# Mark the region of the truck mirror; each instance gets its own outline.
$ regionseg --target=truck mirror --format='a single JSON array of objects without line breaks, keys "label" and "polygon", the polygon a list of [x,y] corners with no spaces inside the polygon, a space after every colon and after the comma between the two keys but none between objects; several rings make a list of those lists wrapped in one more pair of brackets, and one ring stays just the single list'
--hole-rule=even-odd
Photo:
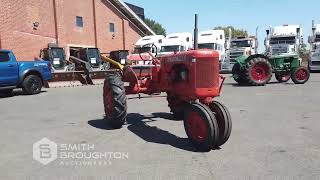
[{"label": "truck mirror", "polygon": [[266,30],[266,34],[269,35],[270,34],[270,30]]}]

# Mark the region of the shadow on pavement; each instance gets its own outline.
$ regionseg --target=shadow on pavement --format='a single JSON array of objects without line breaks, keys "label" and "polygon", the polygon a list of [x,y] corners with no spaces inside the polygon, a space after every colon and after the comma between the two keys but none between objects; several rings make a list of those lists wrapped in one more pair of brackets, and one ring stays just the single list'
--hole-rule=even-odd
[{"label": "shadow on pavement", "polygon": [[[165,118],[169,117],[171,121],[171,114],[167,113],[154,113],[150,116],[144,116],[140,114],[136,113],[129,113],[127,117],[127,129],[142,139],[148,142],[152,143],[169,145],[176,148],[188,151],[195,152],[202,152],[195,149],[190,142],[188,138],[179,137],[169,132],[154,126],[148,125],[148,123],[155,121],[154,118]],[[108,125],[107,120],[101,119],[99,120],[92,120],[88,121],[88,124],[96,128],[106,130],[114,130]],[[183,126],[183,123],[180,124]]]},{"label": "shadow on pavement", "polygon": [[[17,90],[19,91],[13,91],[12,93],[8,94],[0,93],[0,99],[13,97],[16,96],[31,96],[26,94],[21,90]],[[40,94],[45,93],[47,93],[47,91],[41,91]]]}]

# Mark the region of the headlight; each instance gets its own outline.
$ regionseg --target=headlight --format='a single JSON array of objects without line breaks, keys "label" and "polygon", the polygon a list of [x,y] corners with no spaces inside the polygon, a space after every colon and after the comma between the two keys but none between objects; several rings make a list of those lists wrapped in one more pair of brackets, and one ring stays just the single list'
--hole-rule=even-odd
[{"label": "headlight", "polygon": [[120,63],[123,65],[127,64],[126,63],[126,59],[121,59]]}]

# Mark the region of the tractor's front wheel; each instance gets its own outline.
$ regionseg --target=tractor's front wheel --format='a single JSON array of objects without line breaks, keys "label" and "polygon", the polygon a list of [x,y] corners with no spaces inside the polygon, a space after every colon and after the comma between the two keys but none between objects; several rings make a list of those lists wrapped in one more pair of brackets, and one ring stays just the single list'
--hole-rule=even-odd
[{"label": "tractor's front wheel", "polygon": [[249,84],[255,86],[262,86],[268,83],[270,80],[272,76],[272,67],[270,63],[267,59],[261,57],[257,57],[252,59],[247,63],[246,68],[246,77]]},{"label": "tractor's front wheel", "polygon": [[286,72],[284,73],[275,73],[275,76],[277,80],[281,83],[289,81],[291,77],[291,73],[290,72]]},{"label": "tractor's front wheel", "polygon": [[299,67],[293,71],[291,75],[292,81],[296,84],[303,84],[307,82],[309,80],[310,76],[310,71],[305,67]]},{"label": "tractor's front wheel", "polygon": [[219,137],[219,130],[217,121],[214,114],[213,113],[208,107],[200,103],[195,102],[190,104],[189,104],[185,110],[184,121],[184,125],[186,133],[188,137],[196,149],[203,151],[209,151],[213,148],[217,146]]},{"label": "tractor's front wheel", "polygon": [[112,74],[107,74],[104,84],[103,93],[103,98],[105,114],[106,115],[105,119],[108,121],[112,128],[118,129],[122,127],[124,124],[126,120],[127,114],[127,99],[125,91],[124,84],[121,77],[119,73],[110,73]]},{"label": "tractor's front wheel", "polygon": [[234,64],[234,65],[232,69],[232,74],[233,78],[237,83],[241,85],[246,83],[246,80],[245,80],[243,72],[242,73],[240,65],[241,64],[238,63]]},{"label": "tractor's front wheel", "polygon": [[226,143],[228,140],[231,134],[232,126],[231,116],[229,111],[228,111],[227,107],[219,102],[215,101],[213,101],[213,102],[209,104],[209,108],[215,113],[215,117],[216,117],[219,129],[219,138],[217,146],[220,146]]}]

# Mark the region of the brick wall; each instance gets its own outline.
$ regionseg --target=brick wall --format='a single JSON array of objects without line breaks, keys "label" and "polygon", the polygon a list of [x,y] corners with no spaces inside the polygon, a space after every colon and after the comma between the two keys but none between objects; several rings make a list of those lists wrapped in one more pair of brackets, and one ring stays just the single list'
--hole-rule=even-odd
[{"label": "brick wall", "polygon": [[[107,0],[44,0],[1,0],[0,9],[0,32],[1,48],[13,50],[19,60],[30,60],[39,55],[40,49],[47,47],[47,43],[53,43],[58,42],[59,46],[66,48],[67,54],[70,47],[95,47],[97,42],[97,46],[103,52],[109,52],[112,50],[116,50],[125,48],[131,51],[134,44],[143,34],[139,29],[128,21],[126,17]],[[76,16],[82,16],[84,25],[81,29],[76,26]],[[115,23],[115,33],[109,32],[109,23]],[[54,11],[54,1],[55,3],[57,17],[55,20]],[[40,25],[34,30],[34,23]],[[95,32],[95,22],[96,22],[96,35]],[[56,34],[58,38],[56,42]],[[94,17],[95,12],[96,21]],[[57,21],[57,27],[55,23]]]},{"label": "brick wall", "polygon": [[[1,18],[0,22],[1,44],[2,48],[9,49],[13,50],[19,60],[30,60],[39,55],[40,49],[47,46],[48,42],[55,42],[55,34],[53,10],[53,4],[51,0],[46,0],[47,2],[45,3],[41,0],[30,0],[26,1],[22,0],[15,0],[14,2],[11,0],[1,0],[0,6],[1,12],[0,16]],[[39,25],[35,31],[34,29],[34,23]]]}]

